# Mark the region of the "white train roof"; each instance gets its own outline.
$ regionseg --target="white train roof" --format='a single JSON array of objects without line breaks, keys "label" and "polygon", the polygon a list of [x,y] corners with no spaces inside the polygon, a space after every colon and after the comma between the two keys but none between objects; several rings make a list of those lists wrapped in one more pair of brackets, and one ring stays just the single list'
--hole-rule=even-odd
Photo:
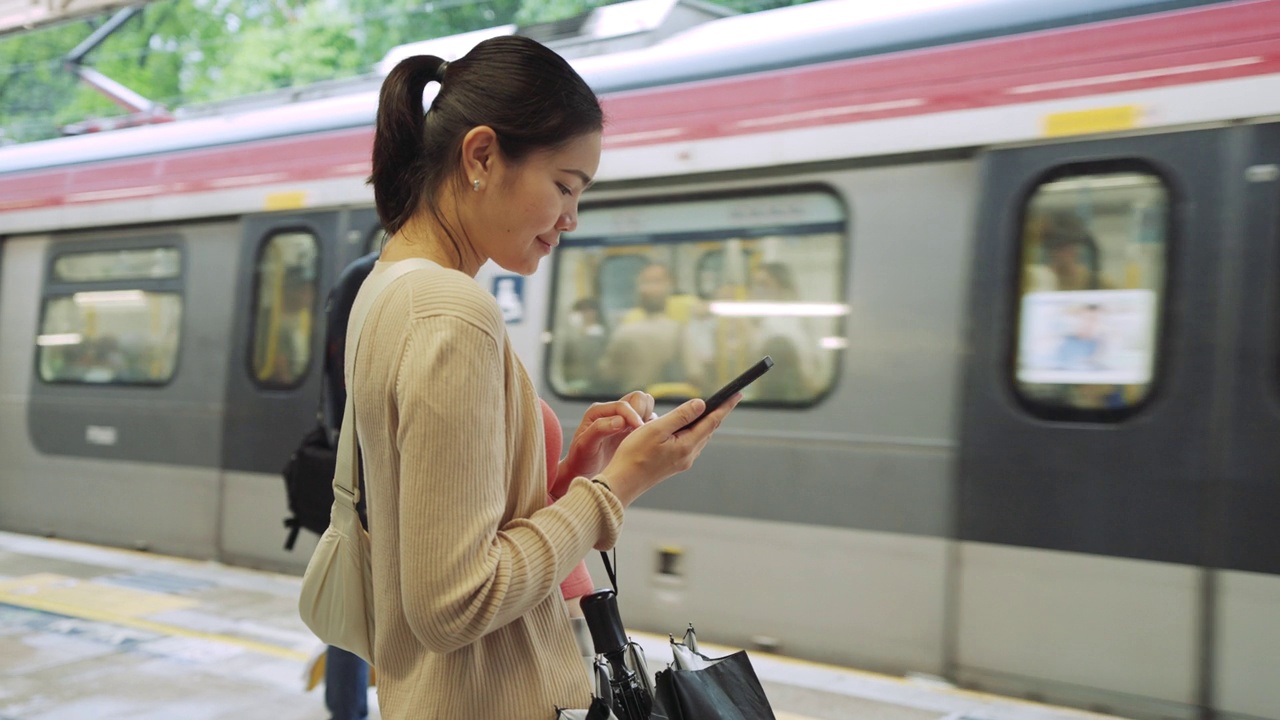
[{"label": "white train roof", "polygon": [[[1210,4],[1224,0],[1074,0],[1064,3],[1035,0],[900,0],[894,3],[869,3],[864,0],[822,0],[808,4],[712,20],[682,31],[645,48],[573,59],[574,66],[601,95],[964,41],[1162,10]],[[376,113],[377,91],[367,89],[343,95],[178,120],[169,123],[31,143],[0,148],[0,173],[10,173],[372,125]],[[465,38],[476,42],[494,32],[482,30]]]}]

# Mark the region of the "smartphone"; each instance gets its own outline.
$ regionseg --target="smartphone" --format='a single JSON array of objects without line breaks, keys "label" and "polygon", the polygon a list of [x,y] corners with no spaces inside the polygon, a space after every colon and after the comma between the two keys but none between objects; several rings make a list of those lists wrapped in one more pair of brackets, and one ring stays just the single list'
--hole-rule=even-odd
[{"label": "smartphone", "polygon": [[774,364],[770,356],[766,355],[759,361],[740,375],[729,382],[707,399],[704,411],[694,420],[682,427],[681,431],[695,424],[708,414],[712,412],[738,392],[742,390],[769,370]]}]

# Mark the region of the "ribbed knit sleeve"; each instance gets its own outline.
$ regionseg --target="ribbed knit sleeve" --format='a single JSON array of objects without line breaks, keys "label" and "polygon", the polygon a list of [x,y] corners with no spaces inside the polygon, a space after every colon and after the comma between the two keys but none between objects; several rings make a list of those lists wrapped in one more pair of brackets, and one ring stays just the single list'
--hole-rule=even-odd
[{"label": "ribbed knit sleeve", "polygon": [[[413,319],[399,360],[394,391],[398,420],[395,443],[399,451],[399,508],[400,588],[406,621],[421,643],[434,652],[445,653],[461,648],[518,618],[546,599],[594,545],[614,543],[622,513],[615,500],[583,479],[555,504],[520,518],[521,487],[536,488],[539,506],[545,502],[545,470],[541,454],[526,467],[510,467],[513,446],[533,442],[540,448],[543,439],[517,437],[540,426],[512,427],[511,392],[513,385],[500,318],[452,311]],[[539,412],[535,404],[527,412]]]}]

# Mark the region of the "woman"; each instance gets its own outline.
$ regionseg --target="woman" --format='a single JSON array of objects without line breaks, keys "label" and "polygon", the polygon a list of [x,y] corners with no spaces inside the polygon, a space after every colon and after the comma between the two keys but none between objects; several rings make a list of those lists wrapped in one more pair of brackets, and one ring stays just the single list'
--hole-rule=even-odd
[{"label": "woman", "polygon": [[[571,625],[572,606],[557,589],[591,549],[610,549],[618,536],[625,508],[654,484],[689,467],[735,402],[730,403],[685,432],[675,432],[703,410],[702,400],[690,401],[657,419],[651,397],[637,391],[616,402],[592,405],[574,434],[557,478],[548,478],[547,435],[555,416],[544,410],[508,339],[500,309],[473,279],[485,261],[528,275],[576,223],[577,204],[599,164],[603,118],[597,98],[563,59],[526,37],[488,39],[455,63],[421,55],[401,62],[383,83],[378,113],[371,179],[380,219],[390,237],[371,276],[406,258],[425,258],[439,265],[401,276],[380,295],[368,314],[350,384],[366,470],[376,618],[375,657],[381,714],[388,720],[549,720],[557,707],[587,707],[591,690]],[[421,93],[434,80],[441,89],[424,117]],[[550,487],[561,497],[549,503]]]}]

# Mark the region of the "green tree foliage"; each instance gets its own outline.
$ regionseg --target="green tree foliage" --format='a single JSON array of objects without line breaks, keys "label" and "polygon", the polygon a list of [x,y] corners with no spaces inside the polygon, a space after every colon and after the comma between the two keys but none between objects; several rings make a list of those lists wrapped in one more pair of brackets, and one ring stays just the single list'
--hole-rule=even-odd
[{"label": "green tree foliage", "polygon": [[0,89],[0,128],[7,140],[21,141],[46,137],[56,133],[57,128],[55,118],[74,98],[76,80],[62,70],[58,59],[75,45],[69,40],[77,36],[68,26],[17,36],[0,44],[0,67],[4,68]]},{"label": "green tree foliage", "polygon": [[[368,73],[389,49],[398,44],[512,23],[523,25],[568,18],[613,0],[392,0],[157,0],[149,4],[86,57],[84,63],[164,107],[173,108]],[[63,66],[66,55],[109,18],[100,16],[0,38],[0,142],[22,142],[58,136],[63,127],[82,120],[116,115],[126,112],[78,80]],[[809,0],[720,0],[720,4],[744,13],[799,3]]]},{"label": "green tree foliage", "polygon": [[575,16],[592,9],[610,3],[591,0],[524,0],[514,20],[518,25],[527,25],[558,20]]}]

